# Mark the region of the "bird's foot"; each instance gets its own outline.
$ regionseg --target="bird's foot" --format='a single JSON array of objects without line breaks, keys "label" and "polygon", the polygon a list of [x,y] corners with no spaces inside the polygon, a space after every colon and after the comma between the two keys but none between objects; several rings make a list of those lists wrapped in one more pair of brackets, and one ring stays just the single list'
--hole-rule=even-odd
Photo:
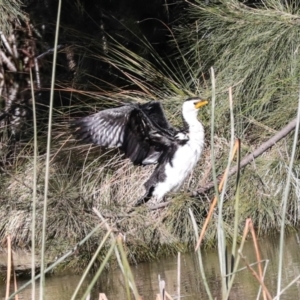
[{"label": "bird's foot", "polygon": [[134,205],[134,207],[137,207],[142,205],[146,203],[147,201],[146,202],[144,197],[143,197],[137,201]]}]

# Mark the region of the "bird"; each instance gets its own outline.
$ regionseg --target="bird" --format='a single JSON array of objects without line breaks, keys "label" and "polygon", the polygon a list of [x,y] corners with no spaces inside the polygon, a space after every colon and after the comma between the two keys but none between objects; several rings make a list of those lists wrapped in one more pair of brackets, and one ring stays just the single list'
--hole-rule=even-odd
[{"label": "bird", "polygon": [[182,105],[183,128],[177,129],[170,124],[166,117],[161,104],[159,101],[152,101],[144,103],[132,103],[113,108],[105,109],[88,116],[74,120],[71,124],[74,136],[81,141],[85,143],[90,143],[108,148],[118,148],[125,154],[125,158],[129,158],[134,165],[140,165],[145,166],[155,164],[157,165],[148,180],[144,183],[145,193],[134,205],[136,207],[142,205],[154,197],[158,203],[162,201],[167,193],[178,190],[199,160],[204,146],[204,127],[197,117],[199,109],[208,103],[208,101],[198,97],[193,97],[185,100]]}]

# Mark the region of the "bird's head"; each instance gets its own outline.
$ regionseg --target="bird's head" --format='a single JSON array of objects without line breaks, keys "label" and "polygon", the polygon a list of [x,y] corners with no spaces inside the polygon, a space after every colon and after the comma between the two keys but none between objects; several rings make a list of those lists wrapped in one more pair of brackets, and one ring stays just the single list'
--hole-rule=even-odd
[{"label": "bird's head", "polygon": [[209,103],[208,102],[208,101],[198,97],[196,99],[196,97],[194,98],[188,98],[183,104],[182,111],[184,116],[188,117],[190,115],[196,115],[199,109]]}]

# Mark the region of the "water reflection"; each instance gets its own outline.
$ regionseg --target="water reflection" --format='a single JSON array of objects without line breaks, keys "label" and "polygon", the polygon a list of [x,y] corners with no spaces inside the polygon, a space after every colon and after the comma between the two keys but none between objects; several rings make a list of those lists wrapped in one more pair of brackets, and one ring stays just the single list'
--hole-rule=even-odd
[{"label": "water reflection", "polygon": [[[46,277],[45,294],[45,300],[70,300],[81,277],[77,275],[65,275],[63,276],[55,276]],[[27,300],[32,299],[31,287],[30,285],[19,294],[19,300]],[[5,286],[4,282],[0,282],[0,299],[4,300],[5,290]],[[39,300],[39,282],[37,281],[36,286],[35,298]],[[78,299],[83,295],[84,291],[88,284],[86,283],[80,293]],[[28,281],[18,280],[18,286],[20,287]],[[10,291],[13,292],[13,290]]]},{"label": "water reflection", "polygon": [[[175,298],[177,295],[177,257],[171,257],[150,263],[143,263],[132,267],[132,269],[138,290],[145,300],[154,300],[158,291],[158,275],[165,280],[167,291]],[[197,258],[193,253],[181,255],[181,295],[185,300],[204,299],[208,299],[199,271]],[[267,269],[265,283],[273,298],[276,294],[277,286],[278,258],[278,237],[268,239],[264,238],[259,241],[262,259],[268,259],[269,263]],[[99,292],[105,293],[109,300],[119,300],[126,299],[126,291],[122,273],[118,270],[114,270],[103,274],[97,284],[92,299],[98,299]],[[300,250],[298,240],[298,234],[290,234],[286,239],[286,245],[284,255],[284,267],[282,285],[284,287],[300,274]],[[61,300],[70,299],[81,276],[73,275],[66,276],[54,276],[46,278],[46,300]],[[221,299],[221,284],[219,268],[219,262],[216,249],[215,250],[203,251],[203,258],[206,276],[213,296],[217,299]],[[257,282],[247,269],[237,274],[230,298],[231,300],[238,299],[256,299],[259,286]],[[281,299],[288,300],[300,299],[300,282],[293,285],[284,295]],[[243,253],[249,263],[256,261],[251,240],[250,239],[247,243]],[[31,299],[31,289],[29,286],[21,295],[20,299]],[[5,286],[4,282],[0,284],[0,295],[5,295]],[[19,286],[25,283],[18,281]],[[257,266],[253,267],[257,270]]]},{"label": "water reflection", "polygon": [[[144,263],[132,267],[133,272],[139,292],[145,300],[151,300],[155,299],[158,292],[158,274],[166,283],[166,289],[173,297],[177,296],[177,257],[171,257],[150,263]],[[185,254],[181,256],[181,295],[185,300],[204,299],[208,299],[200,274],[198,264],[198,260],[195,254]],[[278,256],[278,237],[275,238],[264,238],[259,240],[262,260],[269,260],[266,275],[265,283],[273,298],[276,294],[277,288]],[[298,234],[290,234],[286,239],[286,245],[284,255],[284,266],[282,283],[282,287],[284,287],[300,274],[300,247],[298,242]],[[230,296],[230,300],[239,299],[256,299],[259,288],[259,284],[247,269],[238,273]],[[213,296],[217,299],[221,299],[221,283],[219,267],[219,261],[216,250],[210,250],[208,251],[203,251],[203,258],[206,277]],[[124,299],[125,290],[123,278],[119,270],[108,273],[100,279],[98,289],[107,294],[108,299]],[[280,299],[289,300],[300,299],[300,287],[297,283],[290,287]],[[256,261],[255,253],[250,239],[246,244],[243,253],[248,263],[252,263]],[[257,266],[252,267],[257,271]]]}]

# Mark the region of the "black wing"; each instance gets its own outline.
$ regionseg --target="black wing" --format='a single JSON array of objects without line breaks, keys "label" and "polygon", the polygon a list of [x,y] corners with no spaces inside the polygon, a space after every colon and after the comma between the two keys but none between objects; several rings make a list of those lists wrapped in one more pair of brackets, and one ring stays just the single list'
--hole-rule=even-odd
[{"label": "black wing", "polygon": [[118,147],[122,146],[124,139],[124,129],[128,121],[129,116],[134,107],[128,106],[123,106],[121,107],[104,110],[89,116],[80,119],[75,121],[71,124],[71,128],[74,129],[74,135],[78,138],[87,143],[91,143],[99,145],[106,147]]},{"label": "black wing", "polygon": [[157,163],[162,155],[174,144],[175,139],[175,131],[170,125],[166,119],[161,106],[159,102],[150,102],[142,105],[130,106],[125,106],[101,111],[93,115],[75,121],[72,125],[75,135],[83,141],[107,147],[119,147],[134,164],[140,164],[144,165]]},{"label": "black wing", "polygon": [[167,134],[167,135],[171,133],[175,135],[175,130],[169,123],[166,118],[160,102],[153,101],[145,104],[140,105],[140,108],[144,113],[152,122],[157,127]]}]

